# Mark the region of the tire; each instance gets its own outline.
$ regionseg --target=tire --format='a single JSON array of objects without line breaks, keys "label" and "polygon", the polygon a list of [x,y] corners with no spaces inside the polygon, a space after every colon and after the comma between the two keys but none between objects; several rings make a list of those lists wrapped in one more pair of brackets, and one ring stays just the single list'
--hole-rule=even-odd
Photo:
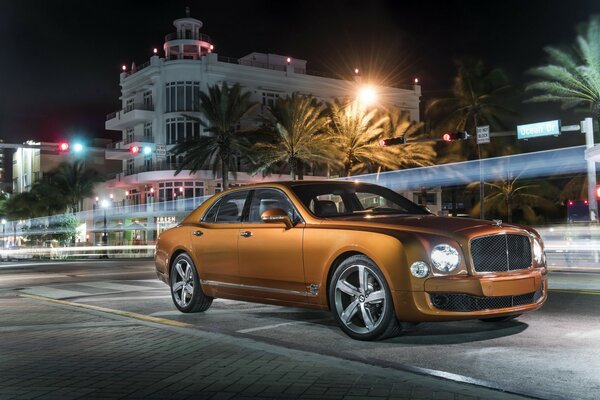
[{"label": "tire", "polygon": [[480,321],[489,323],[492,322],[504,322],[513,320],[522,315],[520,314],[516,314],[518,315],[505,316],[499,317],[481,318]]},{"label": "tire", "polygon": [[178,310],[184,313],[190,313],[206,311],[212,304],[213,298],[206,295],[202,290],[197,272],[194,264],[189,255],[182,253],[175,258],[170,275],[170,286],[172,299],[174,304]]},{"label": "tire", "polygon": [[396,319],[390,290],[382,272],[371,259],[363,255],[354,255],[341,262],[334,271],[329,287],[329,296],[330,308],[336,321],[343,332],[354,339],[367,341],[374,340],[379,340],[398,335],[401,330],[400,325]]}]

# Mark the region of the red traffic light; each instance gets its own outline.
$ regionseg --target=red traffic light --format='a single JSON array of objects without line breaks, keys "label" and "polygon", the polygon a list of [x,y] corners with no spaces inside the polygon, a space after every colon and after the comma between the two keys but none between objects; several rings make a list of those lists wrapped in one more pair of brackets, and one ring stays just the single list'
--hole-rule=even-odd
[{"label": "red traffic light", "polygon": [[59,144],[58,142],[57,148],[59,152],[68,152],[70,148],[70,146],[68,142],[60,142]]},{"label": "red traffic light", "polygon": [[140,147],[136,145],[134,145],[129,148],[129,152],[132,154],[139,154],[140,150]]},{"label": "red traffic light", "polygon": [[468,138],[469,136],[466,131],[461,131],[463,132],[447,132],[442,135],[442,140],[447,142],[459,140],[464,140]]},{"label": "red traffic light", "polygon": [[403,144],[406,142],[404,137],[402,136],[403,137],[398,137],[392,138],[382,139],[378,142],[381,147],[385,147],[395,145]]},{"label": "red traffic light", "polygon": [[596,188],[596,198],[600,200],[600,186],[599,184]]}]

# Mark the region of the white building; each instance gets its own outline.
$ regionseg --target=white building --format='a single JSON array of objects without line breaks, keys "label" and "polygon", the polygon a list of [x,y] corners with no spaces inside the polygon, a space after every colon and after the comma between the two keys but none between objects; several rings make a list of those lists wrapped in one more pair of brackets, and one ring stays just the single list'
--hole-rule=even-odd
[{"label": "white building", "polygon": [[[185,170],[174,176],[178,160],[168,152],[178,140],[202,134],[202,129],[197,122],[186,118],[187,115],[198,117],[196,98],[199,91],[206,91],[208,86],[226,82],[232,85],[237,83],[252,94],[252,99],[266,106],[272,105],[276,98],[295,92],[312,95],[322,100],[356,96],[359,87],[356,80],[341,80],[312,75],[307,70],[307,61],[279,55],[255,53],[236,59],[219,56],[215,51],[210,37],[200,32],[202,22],[189,16],[173,21],[177,31],[166,36],[163,48],[164,56],[155,55],[146,63],[121,73],[120,78],[122,109],[107,116],[106,129],[123,131],[122,141],[114,144],[114,148],[122,151],[107,151],[107,158],[123,159],[123,170],[113,181],[109,182],[109,187],[128,192],[130,204],[142,204],[152,188],[157,197],[156,201],[170,200],[183,186],[185,197],[212,194],[217,190],[218,180],[211,171],[199,171],[192,176]],[[420,86],[416,85],[409,88],[376,87],[378,98],[382,103],[396,105],[410,112],[412,119],[419,120]],[[152,147],[153,151],[149,156],[139,155],[135,156],[123,151],[133,145]],[[236,179],[230,178],[233,183],[248,183],[262,178],[239,172]],[[278,176],[271,179],[283,179]]]},{"label": "white building", "polygon": [[[218,55],[210,37],[200,32],[204,23],[189,16],[189,9],[186,17],[174,21],[175,32],[167,35],[162,50],[164,56],[160,58],[158,48],[148,62],[138,66],[132,64],[128,70],[124,67],[120,75],[121,97],[121,109],[108,115],[105,125],[107,130],[122,131],[122,139],[107,150],[107,158],[122,160],[123,168],[116,178],[107,182],[107,190],[126,205],[143,205],[212,194],[220,190],[220,177],[213,174],[212,170],[203,170],[191,175],[185,170],[175,176],[179,160],[168,152],[176,142],[203,134],[200,124],[185,116],[200,117],[196,101],[199,91],[206,91],[207,87],[225,82],[231,85],[239,83],[245,91],[250,91],[253,100],[265,107],[272,105],[276,98],[296,92],[329,101],[335,98],[351,98],[356,96],[360,88],[359,79],[343,80],[326,77],[307,71],[307,61],[282,55],[254,53],[235,59]],[[385,105],[395,105],[409,112],[413,120],[419,120],[420,85],[412,85],[406,88],[374,87],[379,102]],[[268,179],[277,180],[286,179],[288,176],[252,176],[243,171],[237,171],[237,177],[229,176],[233,185]],[[153,151],[147,155],[133,155],[125,150],[133,146],[148,147]],[[150,229],[155,226],[153,222],[137,219],[133,222],[144,224]],[[159,213],[162,218],[170,214]],[[120,221],[125,224],[133,221]]]}]

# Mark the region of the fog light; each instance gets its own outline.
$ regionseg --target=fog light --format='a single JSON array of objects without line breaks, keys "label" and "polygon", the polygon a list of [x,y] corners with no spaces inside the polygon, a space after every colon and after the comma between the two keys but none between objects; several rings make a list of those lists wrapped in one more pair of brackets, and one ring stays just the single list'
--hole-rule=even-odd
[{"label": "fog light", "polygon": [[437,308],[443,308],[447,305],[449,301],[448,297],[444,295],[437,294],[431,296],[431,300],[433,305]]},{"label": "fog light", "polygon": [[429,268],[427,264],[425,262],[421,261],[417,261],[412,264],[410,268],[411,274],[415,277],[419,278],[423,278],[427,276],[429,273]]}]

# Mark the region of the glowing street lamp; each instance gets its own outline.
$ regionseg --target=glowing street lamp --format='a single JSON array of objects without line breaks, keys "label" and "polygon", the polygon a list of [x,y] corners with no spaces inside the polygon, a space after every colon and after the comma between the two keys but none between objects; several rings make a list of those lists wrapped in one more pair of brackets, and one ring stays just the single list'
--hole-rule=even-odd
[{"label": "glowing street lamp", "polygon": [[359,90],[358,95],[358,99],[361,104],[366,106],[371,105],[375,103],[377,99],[377,94],[374,87],[370,85],[366,85],[368,86],[362,86]]}]

